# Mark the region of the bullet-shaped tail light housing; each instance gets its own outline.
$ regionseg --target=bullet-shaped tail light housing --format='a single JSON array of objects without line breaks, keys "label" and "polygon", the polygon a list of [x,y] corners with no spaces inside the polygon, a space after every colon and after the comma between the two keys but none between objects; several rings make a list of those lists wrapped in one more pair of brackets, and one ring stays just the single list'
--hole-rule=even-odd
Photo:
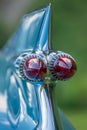
[{"label": "bullet-shaped tail light housing", "polygon": [[19,71],[22,78],[26,80],[33,81],[41,81],[43,79],[44,75],[47,71],[47,67],[43,59],[37,55],[35,54],[29,54],[31,55],[26,55],[22,60],[19,66]]},{"label": "bullet-shaped tail light housing", "polygon": [[49,68],[51,73],[53,76],[54,77],[58,80],[66,80],[72,77],[75,73],[77,69],[75,61],[73,57],[66,53],[61,52],[57,54],[54,54],[50,62]]}]

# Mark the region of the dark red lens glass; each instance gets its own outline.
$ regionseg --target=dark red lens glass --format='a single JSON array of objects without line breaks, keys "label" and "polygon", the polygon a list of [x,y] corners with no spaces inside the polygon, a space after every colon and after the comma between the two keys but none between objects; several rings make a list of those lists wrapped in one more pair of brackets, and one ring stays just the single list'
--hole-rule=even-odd
[{"label": "dark red lens glass", "polygon": [[67,79],[73,76],[76,71],[76,65],[74,60],[70,57],[65,56],[61,56],[57,59],[56,60],[54,63],[54,67],[53,65],[54,69],[54,73],[58,79]]},{"label": "dark red lens glass", "polygon": [[36,57],[31,57],[33,58],[29,58],[25,61],[24,66],[24,71],[26,75],[29,79],[42,79],[43,75],[46,73],[47,69],[47,68],[43,61],[40,59]]}]

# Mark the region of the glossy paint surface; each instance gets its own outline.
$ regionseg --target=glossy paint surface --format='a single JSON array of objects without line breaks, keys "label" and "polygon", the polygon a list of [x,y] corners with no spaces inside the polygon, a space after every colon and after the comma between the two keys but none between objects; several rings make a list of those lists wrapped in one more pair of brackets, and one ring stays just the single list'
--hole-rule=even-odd
[{"label": "glossy paint surface", "polygon": [[[44,81],[40,82],[31,82],[21,79],[16,72],[15,65],[14,67],[14,62],[19,54],[23,53],[24,52],[31,52],[36,51],[37,53],[40,51],[46,55],[50,52],[49,48],[50,46],[49,39],[50,9],[50,5],[45,8],[36,11],[32,13],[25,16],[22,21],[18,29],[11,39],[8,42],[1,52],[2,53],[0,59],[1,64],[0,65],[0,130],[52,130],[71,130],[75,129],[69,124],[71,123],[65,123],[63,116],[64,115],[59,114],[60,112],[58,111],[56,103],[54,103],[54,99],[55,100],[53,95],[54,91],[51,89],[50,84],[45,84]],[[51,101],[51,96],[52,98],[53,104]]]},{"label": "glossy paint surface", "polygon": [[[36,128],[37,124],[37,112],[35,108],[36,107],[37,109],[37,104],[36,97],[35,97],[33,88],[30,89],[30,92],[28,89],[27,92],[24,90],[24,86],[26,87],[27,85],[19,79],[18,78],[15,74],[15,69],[13,65],[12,65],[8,62],[7,61],[0,58],[0,60],[2,64],[5,63],[0,74],[0,79],[2,75],[3,73],[4,79],[1,81],[0,82],[0,86],[2,86],[0,90],[0,129],[3,130],[12,130],[14,129],[19,130],[30,129],[32,130]],[[30,93],[32,95],[31,98],[30,98],[29,97]],[[5,72],[4,75],[3,72],[4,72]],[[31,99],[30,103],[29,101]],[[33,109],[34,107],[34,111]]]}]

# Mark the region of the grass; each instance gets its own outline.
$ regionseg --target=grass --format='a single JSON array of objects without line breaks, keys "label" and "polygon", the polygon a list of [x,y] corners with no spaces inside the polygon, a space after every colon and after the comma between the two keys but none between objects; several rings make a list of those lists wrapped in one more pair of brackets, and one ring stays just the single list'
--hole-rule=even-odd
[{"label": "grass", "polygon": [[87,130],[87,110],[82,110],[84,111],[80,110],[74,110],[76,111],[72,110],[74,111],[67,110],[69,111],[65,110],[64,111],[64,112],[67,117],[74,126],[76,129],[77,130]]}]

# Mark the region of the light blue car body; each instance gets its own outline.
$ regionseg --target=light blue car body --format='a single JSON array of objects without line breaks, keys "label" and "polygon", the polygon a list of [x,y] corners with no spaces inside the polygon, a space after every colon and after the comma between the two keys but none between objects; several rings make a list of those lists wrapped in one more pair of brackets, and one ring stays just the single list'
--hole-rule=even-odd
[{"label": "light blue car body", "polygon": [[57,99],[56,99],[54,95],[55,93],[55,87],[50,85],[43,87],[44,83],[44,81],[36,82],[30,82],[22,79],[17,75],[16,70],[14,64],[15,59],[22,53],[29,50],[30,51],[37,51],[39,50],[46,54],[49,54],[51,47],[49,35],[50,33],[50,5],[48,5],[48,6],[42,9],[40,9],[29,14],[25,15],[20,25],[17,30],[8,42],[1,51],[0,56],[0,130],[74,130],[74,129],[64,116],[62,112],[58,109],[56,102]]}]

